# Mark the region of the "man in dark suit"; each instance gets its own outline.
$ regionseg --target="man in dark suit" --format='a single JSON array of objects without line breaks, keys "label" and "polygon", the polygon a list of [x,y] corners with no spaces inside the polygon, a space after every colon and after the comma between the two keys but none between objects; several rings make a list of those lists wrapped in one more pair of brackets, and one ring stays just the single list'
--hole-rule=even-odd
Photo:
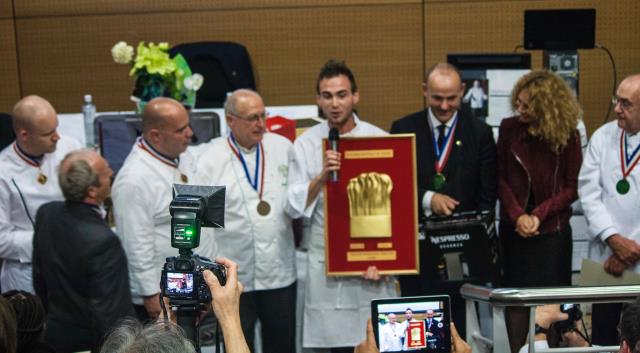
[{"label": "man in dark suit", "polygon": [[[448,216],[456,212],[490,210],[494,208],[497,195],[496,147],[490,127],[467,112],[460,109],[464,87],[459,73],[455,67],[446,63],[439,63],[426,73],[426,81],[423,85],[428,108],[400,119],[393,122],[390,133],[416,133],[418,199],[420,214],[426,216]],[[424,240],[420,240],[421,276],[400,276],[402,296],[422,295],[439,291],[454,292],[452,298],[454,322],[464,323],[464,304],[458,293],[439,280],[438,269],[428,267],[424,252]]]},{"label": "man in dark suit", "polygon": [[97,352],[104,337],[119,320],[127,316],[133,316],[130,293],[126,256],[118,238],[110,229],[103,219],[104,211],[101,204],[110,195],[112,171],[105,160],[94,151],[82,150],[68,154],[60,165],[59,182],[66,201],[51,202],[42,206],[37,212],[34,232],[33,251],[33,280],[36,293],[42,300],[47,312],[45,339],[57,352],[72,352],[90,350]]},{"label": "man in dark suit", "polygon": [[425,326],[427,347],[430,349],[440,349],[444,348],[444,331],[442,322],[439,321],[434,318],[435,315],[433,310],[429,309],[426,313]]},{"label": "man in dark suit", "polygon": [[[491,128],[465,111],[459,110],[464,86],[456,69],[451,64],[441,63],[433,67],[427,74],[424,91],[429,107],[393,122],[390,133],[416,133],[418,181],[418,197],[421,214],[428,216],[432,214],[444,216],[457,212],[493,209],[497,195],[496,160],[496,150]],[[438,155],[442,156],[440,163],[436,163],[438,159]],[[444,129],[444,134],[439,132]]]}]

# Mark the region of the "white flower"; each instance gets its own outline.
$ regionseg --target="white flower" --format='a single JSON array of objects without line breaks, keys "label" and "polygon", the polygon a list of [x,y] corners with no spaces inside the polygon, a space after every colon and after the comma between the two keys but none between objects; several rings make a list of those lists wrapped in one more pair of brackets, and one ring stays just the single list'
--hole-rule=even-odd
[{"label": "white flower", "polygon": [[113,59],[116,63],[127,64],[132,61],[134,49],[124,41],[120,41],[112,47],[111,52]]},{"label": "white flower", "polygon": [[201,88],[204,80],[203,76],[200,74],[196,73],[184,79],[184,85],[188,90],[197,91]]}]

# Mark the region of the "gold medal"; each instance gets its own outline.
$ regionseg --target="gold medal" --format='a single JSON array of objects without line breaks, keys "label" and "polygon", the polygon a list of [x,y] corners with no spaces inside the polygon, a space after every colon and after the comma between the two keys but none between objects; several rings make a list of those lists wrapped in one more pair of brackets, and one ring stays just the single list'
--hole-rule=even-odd
[{"label": "gold medal", "polygon": [[43,186],[47,181],[48,180],[47,176],[40,172],[38,175],[37,179],[38,183],[42,184]]},{"label": "gold medal", "polygon": [[265,216],[269,214],[271,209],[270,205],[266,201],[262,200],[258,203],[257,207],[257,211],[261,216]]},{"label": "gold medal", "polygon": [[181,172],[180,178],[183,183],[188,183],[188,179],[187,175],[186,175],[182,173]]}]

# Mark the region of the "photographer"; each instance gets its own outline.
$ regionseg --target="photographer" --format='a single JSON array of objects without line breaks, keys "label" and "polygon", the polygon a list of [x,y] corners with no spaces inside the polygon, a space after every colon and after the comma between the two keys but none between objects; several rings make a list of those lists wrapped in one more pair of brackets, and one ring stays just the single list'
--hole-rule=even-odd
[{"label": "photographer", "polygon": [[[550,304],[536,307],[535,322],[536,322],[535,339],[535,350],[549,349],[548,335],[551,327],[555,324],[555,326],[561,325],[563,329],[559,330],[561,345],[569,347],[588,347],[589,343],[575,327],[575,322],[581,320],[581,315],[571,314],[561,311],[561,306],[557,304]],[[529,345],[525,344],[518,352],[524,353],[529,351]],[[568,323],[565,321],[572,319]]]},{"label": "photographer", "polygon": [[[136,322],[128,322],[114,330],[106,340],[100,353],[133,352],[176,353],[195,353],[195,349],[189,340],[184,336],[182,331],[176,325],[166,321],[159,321],[144,327]],[[250,353],[241,328],[239,312],[239,299],[244,287],[238,281],[237,273],[238,269],[237,264],[225,258],[218,258],[215,262],[226,267],[227,276],[225,285],[221,286],[216,276],[210,270],[204,271],[203,275],[212,295],[212,307],[223,333],[226,353]]]},{"label": "photographer", "polygon": [[212,272],[208,270],[204,272],[204,277],[212,295],[212,307],[222,331],[225,344],[225,351],[228,353],[250,353],[243,333],[240,320],[239,309],[240,296],[243,291],[243,285],[238,280],[238,265],[232,261],[225,258],[216,258],[217,263],[227,267],[227,278],[224,286],[220,285],[218,279]]}]

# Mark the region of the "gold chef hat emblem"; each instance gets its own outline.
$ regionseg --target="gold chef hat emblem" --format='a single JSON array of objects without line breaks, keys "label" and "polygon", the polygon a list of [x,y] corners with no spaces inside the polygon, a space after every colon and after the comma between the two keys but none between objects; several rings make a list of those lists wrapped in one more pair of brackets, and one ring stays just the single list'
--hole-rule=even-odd
[{"label": "gold chef hat emblem", "polygon": [[373,172],[368,173],[363,173],[356,177],[350,179],[347,188],[349,202],[350,224],[350,234],[352,238],[376,238],[391,237],[391,202],[390,197],[393,187],[393,183],[389,175]]}]

